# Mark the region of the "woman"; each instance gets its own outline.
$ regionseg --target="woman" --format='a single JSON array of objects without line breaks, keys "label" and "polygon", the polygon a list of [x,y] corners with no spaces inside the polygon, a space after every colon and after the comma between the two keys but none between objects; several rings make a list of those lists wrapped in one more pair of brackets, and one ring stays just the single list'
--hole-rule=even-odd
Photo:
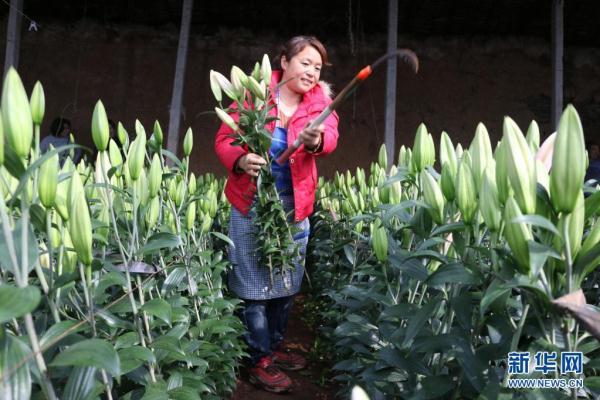
[{"label": "woman", "polygon": [[[319,40],[311,36],[298,36],[291,39],[285,44],[280,57],[281,71],[273,71],[270,87],[272,108],[271,113],[278,118],[266,128],[273,133],[270,155],[274,159],[298,137],[302,144],[282,166],[274,162],[272,168],[278,190],[286,211],[293,211],[293,221],[300,230],[293,238],[300,246],[301,257],[293,271],[287,274],[275,273],[273,285],[270,281],[268,266],[259,265],[259,259],[255,252],[255,240],[252,217],[249,212],[256,188],[255,178],[267,161],[257,154],[249,153],[242,147],[232,145],[231,129],[223,123],[217,133],[215,141],[215,149],[221,161],[229,172],[225,193],[232,206],[229,231],[235,246],[230,248],[230,258],[233,267],[228,278],[229,288],[244,300],[241,316],[247,330],[245,338],[249,348],[251,366],[249,374],[251,381],[269,391],[282,392],[291,388],[291,380],[281,369],[302,369],[307,363],[300,355],[283,351],[281,346],[294,296],[299,290],[304,272],[304,259],[309,230],[308,216],[312,213],[317,181],[315,158],[331,153],[337,145],[338,116],[334,113],[315,129],[307,129],[308,125],[331,101],[328,85],[319,81],[322,66],[328,65],[327,51]],[[239,115],[233,114],[233,118],[237,121]]]}]

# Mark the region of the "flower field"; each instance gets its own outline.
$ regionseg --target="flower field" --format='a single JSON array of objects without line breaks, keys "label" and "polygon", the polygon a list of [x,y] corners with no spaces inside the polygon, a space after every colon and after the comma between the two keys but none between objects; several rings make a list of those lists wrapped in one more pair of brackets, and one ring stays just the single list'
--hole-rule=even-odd
[{"label": "flower field", "polygon": [[[343,399],[355,383],[361,385],[372,398],[432,399],[437,398],[593,398],[600,395],[600,312],[597,308],[600,255],[600,192],[594,182],[584,182],[587,159],[582,126],[576,110],[568,105],[563,114],[550,152],[542,145],[537,124],[533,121],[525,132],[509,117],[504,118],[502,141],[493,145],[484,124],[479,124],[470,144],[454,144],[445,132],[437,146],[424,124],[418,126],[412,148],[401,147],[397,160],[387,160],[384,146],[369,170],[340,171],[330,182],[320,178],[307,258],[310,319],[317,321],[318,337],[313,350],[332,363],[331,375],[341,383]],[[185,135],[182,160],[163,148],[163,132],[157,121],[149,133],[137,120],[132,140],[120,123],[115,138],[110,138],[107,113],[99,101],[91,117],[91,134],[98,154],[74,165],[69,155],[82,146],[71,144],[40,154],[39,145],[45,102],[42,86],[38,82],[29,96],[14,69],[5,77],[0,108],[0,399],[221,399],[231,395],[244,354],[243,327],[235,312],[240,302],[226,290],[229,205],[223,194],[224,180],[209,174],[197,176],[187,168],[194,140],[191,129]],[[532,378],[582,379],[582,388],[509,389],[510,381],[525,374]],[[256,79],[247,79],[255,100],[265,96],[260,68],[255,68]],[[514,370],[513,356],[531,357],[527,372]],[[581,354],[581,369],[569,368],[562,354]],[[535,355],[544,353],[545,369]]]}]

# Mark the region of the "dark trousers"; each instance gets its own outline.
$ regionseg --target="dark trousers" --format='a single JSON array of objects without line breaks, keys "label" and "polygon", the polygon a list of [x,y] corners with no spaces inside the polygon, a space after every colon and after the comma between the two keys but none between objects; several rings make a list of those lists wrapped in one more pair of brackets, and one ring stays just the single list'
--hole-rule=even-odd
[{"label": "dark trousers", "polygon": [[268,355],[279,347],[283,340],[293,302],[294,295],[285,297],[266,300],[244,300],[243,308],[240,313],[240,318],[245,325],[246,331],[243,338],[248,346],[248,352],[250,355],[250,363],[252,367],[263,357]]}]

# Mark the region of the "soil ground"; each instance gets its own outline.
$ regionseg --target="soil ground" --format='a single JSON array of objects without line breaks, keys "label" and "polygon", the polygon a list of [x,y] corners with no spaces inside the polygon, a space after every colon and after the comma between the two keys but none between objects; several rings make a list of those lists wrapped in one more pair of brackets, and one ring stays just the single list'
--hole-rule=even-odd
[{"label": "soil ground", "polygon": [[254,386],[248,380],[247,374],[242,370],[234,393],[231,400],[329,400],[333,400],[338,389],[335,383],[327,381],[324,385],[318,384],[324,382],[323,370],[327,365],[316,362],[309,355],[314,342],[315,334],[311,329],[301,318],[303,307],[303,297],[300,295],[296,297],[290,318],[284,346],[306,357],[309,361],[308,367],[304,370],[298,371],[286,371],[293,382],[293,388],[291,392],[281,394],[269,393]]}]

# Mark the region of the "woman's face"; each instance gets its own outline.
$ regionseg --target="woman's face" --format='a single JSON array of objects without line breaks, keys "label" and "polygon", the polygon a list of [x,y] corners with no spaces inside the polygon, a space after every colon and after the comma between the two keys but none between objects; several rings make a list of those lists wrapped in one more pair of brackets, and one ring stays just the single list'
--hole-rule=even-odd
[{"label": "woman's face", "polygon": [[319,80],[322,64],[322,59],[320,54],[314,47],[307,45],[304,49],[288,60],[283,55],[281,62],[283,73],[282,81],[286,82],[286,86],[293,91],[300,94],[304,94],[313,88]]}]

